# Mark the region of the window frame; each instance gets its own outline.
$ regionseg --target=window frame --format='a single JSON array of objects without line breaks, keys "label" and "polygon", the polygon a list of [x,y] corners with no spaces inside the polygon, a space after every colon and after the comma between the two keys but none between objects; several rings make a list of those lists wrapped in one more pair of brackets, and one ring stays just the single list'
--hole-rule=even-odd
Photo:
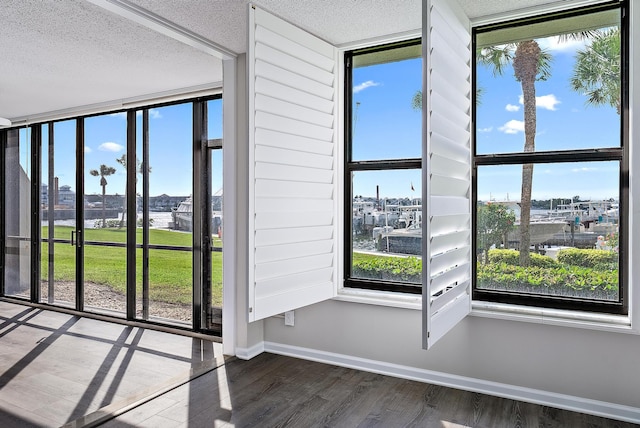
[{"label": "window frame", "polygon": [[[477,208],[472,209],[473,247],[472,282],[472,300],[476,302],[535,307],[541,309],[555,309],[618,315],[629,315],[629,256],[630,252],[629,241],[630,220],[629,201],[629,164],[630,160],[629,145],[629,112],[630,84],[629,39],[630,35],[628,2],[623,0],[607,2],[591,6],[536,15],[528,18],[519,18],[481,25],[472,26],[472,51],[477,52],[477,34],[498,29],[513,28],[523,25],[603,11],[620,9],[621,53],[621,103],[620,126],[620,146],[588,149],[571,149],[551,151],[476,154],[477,125],[476,120],[476,78],[472,82],[473,99],[472,116],[473,131],[472,144],[472,200],[476,208],[478,203],[477,186],[477,172],[479,166],[483,166],[562,163],[588,161],[620,161],[619,181],[620,209],[618,226],[620,239],[618,283],[619,287],[619,301],[612,302],[583,299],[559,296],[548,296],[523,293],[478,289],[476,280],[477,274]],[[474,75],[478,66],[475,54],[472,59],[472,68]]]},{"label": "window frame", "polygon": [[352,181],[353,173],[369,171],[392,171],[412,169],[420,170],[422,166],[422,157],[410,158],[367,160],[352,161],[353,87],[353,57],[362,54],[367,54],[411,46],[421,45],[422,41],[420,37],[412,37],[407,39],[343,51],[344,71],[344,116],[343,187],[343,203],[344,209],[343,236],[348,239],[343,239],[343,287],[347,290],[361,289],[382,292],[404,293],[412,295],[420,295],[422,291],[422,284],[396,281],[356,278],[352,277],[353,250],[352,209],[353,196],[352,191]]}]

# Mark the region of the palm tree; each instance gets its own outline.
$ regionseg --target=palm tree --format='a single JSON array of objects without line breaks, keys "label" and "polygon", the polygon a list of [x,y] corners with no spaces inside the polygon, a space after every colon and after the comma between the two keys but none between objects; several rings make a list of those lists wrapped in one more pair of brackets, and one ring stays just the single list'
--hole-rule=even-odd
[{"label": "palm tree", "polygon": [[98,170],[93,169],[88,172],[93,176],[101,176],[100,183],[102,187],[102,227],[105,228],[106,226],[106,222],[105,199],[107,182],[106,177],[111,175],[116,172],[115,168],[107,166],[102,164]]},{"label": "palm tree", "polygon": [[[127,194],[125,188],[125,193],[123,206],[123,210],[121,216],[120,222],[118,228],[122,228],[124,224],[125,215],[127,210],[126,206],[126,202]],[[117,162],[124,167],[125,171],[127,170],[127,155],[123,154],[121,157],[116,159]],[[136,158],[136,172],[143,175],[144,171],[141,161]],[[151,167],[148,167],[148,171],[151,172]],[[136,176],[136,184],[137,182],[137,174]]]},{"label": "palm tree", "polygon": [[[513,68],[516,81],[520,82],[523,97],[524,113],[524,131],[525,137],[524,152],[535,152],[535,140],[537,123],[536,106],[536,80],[546,80],[550,75],[551,56],[540,48],[536,40],[527,40],[519,42],[498,46],[482,48],[477,52],[477,59],[479,63],[489,66],[493,69],[494,76],[502,75],[506,66],[510,63]],[[523,164],[522,171],[521,197],[520,238],[520,266],[529,266],[530,230],[530,219],[533,164]]]},{"label": "palm tree", "polygon": [[595,34],[590,44],[576,53],[576,61],[570,82],[573,90],[588,97],[587,103],[594,105],[609,105],[615,108],[619,115],[621,111],[621,81],[620,77],[621,65],[621,45],[619,28],[614,28]]}]

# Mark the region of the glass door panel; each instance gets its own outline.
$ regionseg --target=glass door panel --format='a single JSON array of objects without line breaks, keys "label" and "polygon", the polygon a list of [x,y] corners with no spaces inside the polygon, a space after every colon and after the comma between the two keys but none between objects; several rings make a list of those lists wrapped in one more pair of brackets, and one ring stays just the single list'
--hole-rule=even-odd
[{"label": "glass door panel", "polygon": [[223,277],[223,247],[222,243],[223,231],[223,168],[222,131],[222,99],[215,99],[207,102],[207,116],[208,160],[207,164],[210,181],[207,185],[210,190],[211,200],[211,237],[210,256],[211,260],[210,273],[204,285],[204,294],[207,298],[208,311],[209,315],[206,322],[206,328],[221,333],[222,329]]},{"label": "glass door panel", "polygon": [[4,196],[5,216],[4,222],[5,238],[5,275],[4,279],[5,289],[5,295],[29,298],[30,294],[31,272],[31,215],[31,158],[31,131],[29,127],[23,129],[7,131],[7,142],[4,153],[5,159],[5,192]]},{"label": "glass door panel", "polygon": [[75,244],[77,227],[76,220],[76,120],[69,120],[43,126],[42,133],[40,203],[41,235],[41,301],[52,304],[75,307],[76,295],[76,248]]},{"label": "glass door panel", "polygon": [[148,110],[146,122],[142,113],[138,121],[138,131],[136,153],[142,164],[148,165],[146,174],[143,167],[136,186],[141,198],[140,209],[146,206],[147,212],[139,212],[137,240],[138,247],[137,280],[137,316],[143,319],[180,324],[192,327],[193,281],[192,191],[193,161],[193,103],[185,103]]},{"label": "glass door panel", "polygon": [[84,197],[76,202],[82,207],[84,221],[80,242],[84,248],[84,310],[101,312],[123,317],[126,313],[127,226],[126,219],[127,182],[126,163],[127,120],[125,114],[109,114],[84,119],[84,126]]}]

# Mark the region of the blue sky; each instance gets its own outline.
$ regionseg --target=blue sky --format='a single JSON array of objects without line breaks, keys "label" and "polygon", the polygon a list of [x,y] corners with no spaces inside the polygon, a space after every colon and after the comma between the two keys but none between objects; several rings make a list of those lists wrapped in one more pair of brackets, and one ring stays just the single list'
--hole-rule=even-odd
[{"label": "blue sky", "polygon": [[[421,158],[421,112],[414,110],[411,106],[412,99],[417,91],[421,90],[422,78],[422,60],[418,58],[410,60],[374,66],[355,68],[353,72],[354,92],[353,96],[354,112],[353,160],[362,160],[412,158]],[[421,196],[421,174],[419,170],[404,170],[388,172],[360,172],[353,179],[353,195],[376,196],[376,186],[380,186],[380,197],[407,197],[412,198]]]},{"label": "blue sky", "polygon": [[[410,107],[415,92],[421,89],[421,59],[357,68],[353,72],[355,121],[354,160],[385,158],[419,157],[421,140],[421,114]],[[551,79],[537,83],[537,125],[536,150],[553,150],[619,146],[620,117],[612,106],[595,107],[585,105],[586,98],[571,89],[569,83],[576,51],[584,46],[584,42],[559,43],[555,37],[538,42],[552,54]],[[481,102],[477,109],[477,153],[522,151],[524,143],[523,114],[520,84],[514,78],[512,68],[508,67],[502,76],[494,77],[491,70],[480,66],[477,71],[477,83],[484,90]],[[537,165],[534,169],[533,199],[580,196],[584,199],[618,199],[618,167],[615,162]],[[420,196],[420,173],[415,170],[387,173],[359,173],[354,179],[354,195],[375,196],[375,187],[379,184],[381,197],[393,197]],[[478,190],[480,199],[519,199],[521,169],[517,167],[483,168],[479,173]],[[410,190],[412,183],[415,191]]]},{"label": "blue sky", "polygon": [[[559,44],[553,39],[545,39],[538,42],[552,54],[551,77],[546,81],[536,82],[537,116],[536,150],[582,149],[600,147],[620,147],[620,118],[613,107],[586,105],[586,97],[572,90],[569,84],[577,49],[584,48],[584,43],[574,42]],[[522,151],[524,144],[522,94],[520,83],[514,80],[512,67],[508,67],[502,76],[494,77],[490,69],[480,66],[477,71],[477,83],[484,91],[476,112],[476,149],[478,154]],[[614,162],[595,163],[548,164],[534,166],[533,199],[545,199],[553,197],[569,198],[578,195],[583,199],[618,199],[618,164]],[[520,171],[518,167],[481,168],[478,175],[478,196],[482,201],[490,198],[520,200]]]},{"label": "blue sky", "polygon": [[[150,146],[149,163],[151,167],[150,182],[150,196],[156,196],[164,193],[177,196],[186,196],[191,194],[192,149],[192,103],[181,104],[151,109],[149,114]],[[126,153],[126,113],[116,113],[85,118],[85,194],[101,194],[100,178],[89,175],[90,169],[99,169],[101,164],[114,167],[117,173],[108,177],[107,194],[125,194],[126,174],[124,168],[116,160]],[[69,185],[75,192],[75,121],[63,121],[55,124],[54,132],[55,140],[55,174],[59,179],[59,185]],[[208,105],[209,138],[222,138],[222,100],[212,100]],[[222,156],[215,155],[213,161],[213,179],[212,188],[215,193],[222,185]],[[138,158],[142,160],[141,134],[142,118],[141,112],[137,117]],[[48,172],[46,160],[43,164],[43,180],[45,183]],[[139,176],[138,189],[141,194],[142,182]]]}]

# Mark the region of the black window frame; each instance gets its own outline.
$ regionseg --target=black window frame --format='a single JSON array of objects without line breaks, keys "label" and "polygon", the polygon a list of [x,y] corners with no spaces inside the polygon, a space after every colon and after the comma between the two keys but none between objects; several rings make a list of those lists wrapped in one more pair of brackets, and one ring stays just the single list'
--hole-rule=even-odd
[{"label": "black window frame", "polygon": [[[472,28],[472,52],[477,52],[477,34],[498,29],[517,27],[523,25],[603,11],[619,9],[621,20],[620,26],[621,36],[621,101],[620,124],[620,146],[589,149],[571,149],[552,151],[477,154],[475,145],[477,129],[476,116],[476,78],[472,82],[473,103],[472,114],[473,142],[472,147],[472,214],[473,230],[472,299],[478,301],[491,302],[543,308],[624,315],[628,315],[629,309],[628,253],[629,249],[629,212],[628,208],[629,194],[629,35],[628,0],[617,0],[568,11],[544,14],[531,18],[519,19]],[[476,240],[477,226],[477,172],[479,166],[485,166],[587,162],[592,161],[620,161],[619,184],[619,267],[618,276],[619,292],[618,301],[612,302],[560,296],[547,296],[523,293],[477,289],[477,244]],[[472,62],[474,76],[478,65],[474,54]]]},{"label": "black window frame", "polygon": [[396,281],[356,278],[352,277],[353,232],[352,223],[352,204],[354,195],[352,193],[352,178],[354,172],[417,169],[422,169],[422,157],[394,159],[364,160],[352,161],[353,109],[353,78],[352,74],[353,56],[419,45],[423,42],[420,37],[406,40],[344,52],[344,108],[345,114],[344,139],[345,143],[344,154],[344,238],[344,260],[343,285],[347,288],[353,288],[413,294],[422,294],[422,284]]}]

